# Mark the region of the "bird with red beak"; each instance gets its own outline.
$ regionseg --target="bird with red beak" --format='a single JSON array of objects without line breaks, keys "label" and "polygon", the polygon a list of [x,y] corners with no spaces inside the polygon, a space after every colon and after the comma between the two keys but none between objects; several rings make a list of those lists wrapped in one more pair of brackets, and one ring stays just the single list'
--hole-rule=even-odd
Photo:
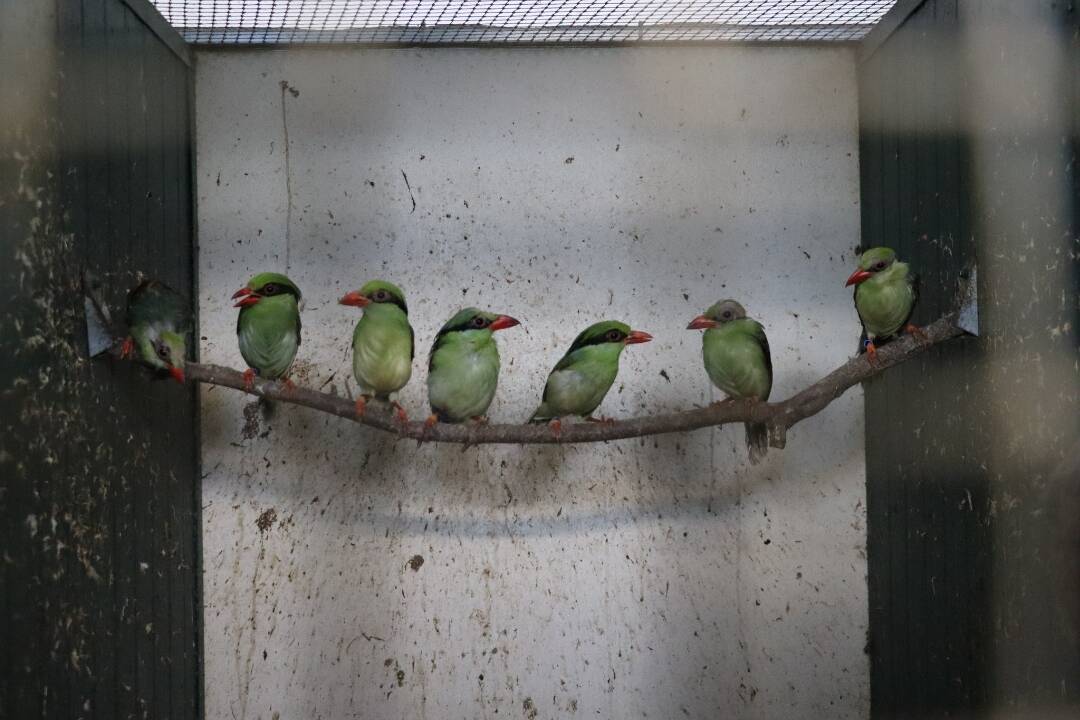
[{"label": "bird with red beak", "polygon": [[186,301],[180,294],[165,284],[155,280],[146,280],[129,292],[127,303],[127,320],[129,335],[121,345],[121,358],[132,358],[137,351],[141,360],[155,369],[166,372],[179,383],[185,382],[186,338],[191,329],[191,315]]},{"label": "bird with red beak", "polygon": [[[703,330],[702,351],[705,369],[712,383],[731,399],[768,400],[773,382],[773,371],[770,348],[763,326],[748,316],[743,306],[732,298],[715,303],[689,323],[686,329]],[[768,427],[759,423],[745,423],[746,443],[751,464],[758,464],[768,451]]]},{"label": "bird with red beak", "polygon": [[299,307],[302,297],[299,289],[286,275],[268,272],[255,275],[247,284],[232,295],[239,312],[237,326],[239,348],[248,368],[244,375],[246,388],[251,389],[256,375],[266,379],[282,379],[287,387],[292,387],[286,376],[294,360],[301,341],[301,325]]},{"label": "bird with red beak", "polygon": [[909,271],[909,266],[898,259],[895,251],[886,247],[875,247],[866,251],[860,256],[858,268],[847,279],[845,287],[855,286],[854,295],[855,305],[863,327],[863,335],[860,341],[860,352],[866,352],[871,363],[876,362],[876,351],[877,345],[897,335],[901,330],[914,334],[919,338],[926,337],[920,329],[909,322],[917,299],[917,277]]},{"label": "bird with red beak", "polygon": [[457,423],[472,419],[478,422],[486,422],[486,413],[495,395],[500,367],[500,359],[494,336],[495,332],[519,325],[519,321],[507,315],[487,312],[474,308],[466,308],[455,314],[439,331],[429,355],[428,394],[432,413],[425,422],[429,426],[439,421]]},{"label": "bird with red beak", "polygon": [[613,422],[609,417],[594,418],[592,415],[602,402],[617,376],[621,354],[628,345],[649,342],[653,336],[639,330],[633,330],[626,324],[615,321],[603,321],[590,326],[580,333],[548,376],[540,405],[528,422],[548,422],[556,437],[561,433],[561,418],[571,416],[578,416],[594,422]]},{"label": "bird with red beak", "polygon": [[[403,292],[394,284],[381,280],[372,280],[357,290],[345,294],[338,302],[343,305],[363,308],[363,314],[356,326],[352,339],[354,376],[361,389],[361,395],[356,401],[356,414],[361,417],[365,412],[367,403],[372,397],[390,404],[390,395],[404,387],[410,379],[414,354],[414,334],[408,318],[408,310]],[[409,420],[406,411],[394,401],[398,421],[403,424]]]}]

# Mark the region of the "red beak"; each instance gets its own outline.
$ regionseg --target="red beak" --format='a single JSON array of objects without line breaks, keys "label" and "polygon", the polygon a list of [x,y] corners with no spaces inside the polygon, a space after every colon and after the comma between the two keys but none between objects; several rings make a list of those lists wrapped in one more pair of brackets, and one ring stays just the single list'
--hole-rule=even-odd
[{"label": "red beak", "polygon": [[359,291],[353,291],[348,293],[347,293],[339,300],[339,304],[357,307],[364,307],[370,303],[370,299],[363,295],[361,295]]},{"label": "red beak", "polygon": [[624,341],[624,344],[635,344],[648,342],[653,339],[651,335],[645,332],[636,330],[632,330]]},{"label": "red beak", "polygon": [[242,298],[233,306],[238,308],[247,307],[258,303],[261,297],[252,290],[246,286],[232,294],[232,299]]},{"label": "red beak", "polygon": [[866,281],[873,276],[873,273],[860,269],[859,269],[850,275],[845,284],[845,287],[859,284]]},{"label": "red beak", "polygon": [[489,326],[490,330],[495,331],[505,329],[519,325],[519,321],[507,315],[499,315]]},{"label": "red beak", "polygon": [[182,384],[185,382],[185,375],[183,369],[174,366],[169,368],[169,374],[178,382]]},{"label": "red beak", "polygon": [[718,325],[717,321],[710,319],[704,315],[700,315],[695,318],[688,324],[687,329],[699,330],[700,329],[708,329],[717,327]]}]

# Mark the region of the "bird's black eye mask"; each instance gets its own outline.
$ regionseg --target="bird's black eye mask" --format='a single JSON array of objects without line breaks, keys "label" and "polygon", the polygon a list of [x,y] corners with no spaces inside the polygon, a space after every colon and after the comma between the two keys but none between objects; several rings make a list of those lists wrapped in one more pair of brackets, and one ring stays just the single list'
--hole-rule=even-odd
[{"label": "bird's black eye mask", "polygon": [[255,293],[264,297],[269,297],[286,294],[292,294],[299,303],[300,298],[300,294],[297,289],[288,285],[270,282],[265,284],[260,288],[255,289]]},{"label": "bird's black eye mask", "polygon": [[464,321],[452,326],[445,328],[438,333],[437,338],[440,338],[449,333],[471,330],[479,330],[484,329],[490,325],[491,321],[478,314]]},{"label": "bird's black eye mask", "polygon": [[155,346],[156,355],[163,361],[170,361],[171,353],[170,349],[164,341],[158,341]]},{"label": "bird's black eye mask", "polygon": [[604,341],[612,343],[618,342],[622,342],[626,339],[627,335],[618,329],[613,329],[604,334]]},{"label": "bird's black eye mask", "polygon": [[591,346],[612,343],[623,343],[629,335],[615,328],[612,328],[603,333],[584,338],[579,339],[574,342],[568,352],[572,352],[581,348]]},{"label": "bird's black eye mask", "polygon": [[408,315],[407,307],[403,299],[384,289],[380,289],[371,294],[368,298],[375,303],[386,303],[395,305]]}]

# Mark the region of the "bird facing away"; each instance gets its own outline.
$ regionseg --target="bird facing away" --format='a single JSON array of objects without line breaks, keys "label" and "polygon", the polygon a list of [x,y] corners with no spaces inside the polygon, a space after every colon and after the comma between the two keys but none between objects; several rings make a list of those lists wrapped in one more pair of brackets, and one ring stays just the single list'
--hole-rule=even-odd
[{"label": "bird facing away", "polygon": [[[253,386],[255,374],[267,379],[284,378],[292,364],[301,341],[301,324],[299,306],[302,297],[299,289],[286,275],[268,272],[257,274],[231,297],[237,301],[234,307],[240,308],[237,324],[237,333],[240,351],[249,368],[244,374],[245,386],[250,390]],[[284,381],[287,387],[292,387],[287,377]]]},{"label": "bird facing away", "polygon": [[844,287],[855,285],[854,302],[863,327],[863,336],[860,351],[865,350],[871,363],[876,362],[876,343],[893,337],[902,329],[919,337],[924,333],[909,322],[917,297],[917,277],[909,271],[909,266],[899,260],[892,249],[884,247],[875,247],[864,252],[860,257],[858,269],[850,275]]},{"label": "bird facing away", "polygon": [[[408,310],[403,292],[394,284],[380,280],[371,280],[358,290],[347,293],[339,300],[339,304],[363,308],[363,314],[354,331],[352,340],[353,356],[352,364],[354,376],[363,393],[368,393],[378,399],[389,402],[391,394],[403,388],[410,380],[414,353],[414,333],[408,319]],[[356,402],[356,414],[361,417],[364,413],[368,396],[362,394]],[[400,423],[408,422],[407,412],[399,405],[393,402]]]},{"label": "bird facing away", "polygon": [[122,342],[121,357],[128,358],[133,357],[136,350],[143,361],[155,369],[166,371],[178,382],[183,383],[185,379],[186,338],[191,328],[191,318],[187,304],[182,296],[170,287],[156,280],[146,280],[129,292],[127,302],[127,321],[129,336]]},{"label": "bird facing away", "polygon": [[540,405],[530,418],[530,422],[549,422],[553,433],[557,436],[561,433],[561,418],[567,416],[582,416],[591,421],[612,422],[606,418],[598,419],[591,417],[610,389],[618,373],[620,356],[627,345],[648,342],[653,338],[647,333],[632,329],[624,323],[613,321],[603,321],[592,325],[579,334],[565,354],[548,376]]},{"label": "bird facing away", "polygon": [[429,426],[438,421],[456,423],[471,418],[481,423],[495,393],[500,365],[499,353],[493,336],[493,332],[519,325],[519,321],[511,317],[482,311],[475,308],[466,308],[454,315],[440,330],[434,342],[429,356],[428,393],[432,413],[425,423]]},{"label": "bird facing away", "polygon": [[[770,349],[763,326],[747,316],[744,307],[733,299],[727,299],[716,303],[690,322],[687,329],[704,329],[702,351],[705,368],[712,383],[731,399],[755,399],[763,402],[768,400],[772,388],[773,373]],[[759,463],[768,450],[768,427],[763,424],[745,423],[746,441],[752,465]]]}]

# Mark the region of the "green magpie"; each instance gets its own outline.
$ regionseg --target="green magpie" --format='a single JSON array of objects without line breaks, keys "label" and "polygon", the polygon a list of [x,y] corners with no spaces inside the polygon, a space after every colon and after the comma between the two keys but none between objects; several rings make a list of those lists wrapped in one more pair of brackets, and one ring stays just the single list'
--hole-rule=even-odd
[{"label": "green magpie", "polygon": [[471,418],[478,422],[485,422],[484,416],[494,397],[500,366],[499,353],[493,336],[494,332],[519,325],[519,321],[509,316],[485,312],[472,307],[457,312],[441,329],[434,342],[429,356],[428,395],[432,413],[424,424],[429,427],[439,421],[457,423]]},{"label": "green magpie", "polygon": [[[394,284],[380,280],[373,280],[363,285],[359,290],[346,293],[338,302],[343,305],[363,308],[363,314],[356,326],[352,339],[354,376],[361,389],[378,399],[389,402],[391,394],[403,388],[410,380],[414,355],[414,333],[408,319],[408,310],[403,292]],[[356,414],[361,417],[364,413],[369,396],[362,394],[356,401]],[[407,412],[397,403],[393,402],[399,422],[408,423]]]},{"label": "green magpie", "polygon": [[178,382],[183,383],[185,379],[186,338],[191,329],[191,318],[187,303],[182,296],[170,287],[156,280],[145,280],[128,293],[126,318],[129,335],[121,344],[121,358],[133,358],[137,349],[140,358],[153,368],[167,372]]},{"label": "green magpie", "polygon": [[236,302],[235,307],[240,308],[237,323],[237,333],[240,351],[249,368],[244,374],[245,387],[250,391],[253,387],[255,375],[272,380],[282,378],[287,389],[293,387],[286,375],[292,364],[301,341],[301,324],[299,308],[302,297],[299,289],[286,275],[270,272],[253,275],[248,284],[231,295]]},{"label": "green magpie", "polygon": [[[702,342],[702,353],[706,371],[712,383],[727,395],[729,399],[753,399],[764,402],[768,400],[773,382],[773,370],[769,345],[763,326],[758,322],[748,317],[743,306],[734,300],[728,299],[717,302],[689,323],[688,329],[705,329]],[[755,465],[761,461],[768,449],[768,427],[763,424],[745,423],[746,439],[750,462]]]},{"label": "green magpie", "polygon": [[886,247],[874,247],[862,253],[857,270],[851,274],[845,283],[845,287],[855,285],[854,302],[863,327],[863,336],[860,342],[860,352],[866,351],[870,363],[876,363],[876,342],[890,339],[902,330],[915,335],[919,339],[926,337],[921,330],[909,322],[917,299],[917,276],[909,272],[909,266],[898,259],[895,251]]},{"label": "green magpie", "polygon": [[567,416],[580,416],[594,422],[613,422],[608,418],[593,418],[592,414],[601,403],[611,387],[618,373],[620,356],[627,345],[648,342],[653,338],[647,333],[632,329],[626,324],[615,321],[602,321],[589,326],[576,337],[569,349],[548,376],[540,405],[528,422],[548,422],[555,436],[561,435],[561,418]]}]

